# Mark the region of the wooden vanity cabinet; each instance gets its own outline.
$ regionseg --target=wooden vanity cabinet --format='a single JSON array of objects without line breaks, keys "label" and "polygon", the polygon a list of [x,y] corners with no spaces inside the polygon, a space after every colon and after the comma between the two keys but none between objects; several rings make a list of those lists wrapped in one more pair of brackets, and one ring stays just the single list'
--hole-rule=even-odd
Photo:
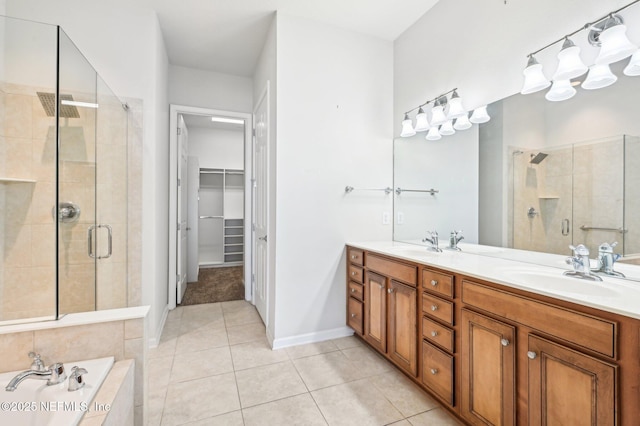
[{"label": "wooden vanity cabinet", "polygon": [[363,267],[364,263],[364,251],[352,248],[347,248],[347,324],[359,335],[363,335],[364,331],[364,284],[363,286],[364,271]]}]

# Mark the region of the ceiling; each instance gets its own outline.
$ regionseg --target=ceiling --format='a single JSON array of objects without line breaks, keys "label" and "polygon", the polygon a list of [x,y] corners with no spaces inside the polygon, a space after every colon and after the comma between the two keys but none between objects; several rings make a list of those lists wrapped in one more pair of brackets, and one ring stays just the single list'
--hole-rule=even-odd
[{"label": "ceiling", "polygon": [[440,0],[180,0],[151,0],[157,14],[171,64],[175,65],[248,77],[252,76],[275,11],[304,18],[383,39],[393,41]]}]

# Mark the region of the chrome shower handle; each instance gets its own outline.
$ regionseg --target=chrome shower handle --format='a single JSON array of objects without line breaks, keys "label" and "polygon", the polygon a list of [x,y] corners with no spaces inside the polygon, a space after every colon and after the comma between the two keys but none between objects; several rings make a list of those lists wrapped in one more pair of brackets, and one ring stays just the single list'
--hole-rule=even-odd
[{"label": "chrome shower handle", "polygon": [[107,229],[108,233],[108,252],[106,256],[102,256],[98,258],[102,259],[105,259],[111,257],[112,253],[112,239],[113,241],[112,234],[112,227],[109,225],[105,224],[103,225],[99,225],[99,227],[103,227]]},{"label": "chrome shower handle", "polygon": [[96,230],[97,225],[92,225],[88,227],[87,239],[88,238],[88,256],[94,259],[96,258],[95,254],[93,252],[93,232],[95,228]]},{"label": "chrome shower handle", "polygon": [[[113,246],[112,241],[113,239],[112,234],[113,234],[111,226],[106,224],[99,224],[97,225],[93,225],[89,226],[88,231],[88,254],[91,258],[98,259],[105,259],[111,257],[113,250]],[[103,256],[97,256],[93,251],[93,231],[100,228],[106,228],[108,232],[108,250],[107,255]]]}]

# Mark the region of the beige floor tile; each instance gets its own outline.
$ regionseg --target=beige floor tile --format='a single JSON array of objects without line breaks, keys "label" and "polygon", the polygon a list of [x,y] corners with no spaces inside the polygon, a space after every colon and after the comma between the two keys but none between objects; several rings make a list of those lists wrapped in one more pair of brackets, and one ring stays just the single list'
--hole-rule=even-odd
[{"label": "beige floor tile", "polygon": [[202,350],[215,348],[229,345],[229,341],[227,337],[227,333],[224,328],[219,328],[215,327],[211,329],[207,327],[204,327],[188,332],[179,336],[176,345],[176,354],[180,353],[201,351]]},{"label": "beige floor tile", "polygon": [[341,351],[331,352],[332,353],[323,354],[297,359],[293,361],[299,373],[303,379],[309,390],[314,390],[348,382],[361,378],[360,367],[352,363],[346,358]]},{"label": "beige floor tile", "polygon": [[223,329],[225,325],[221,308],[219,303],[211,304],[196,305],[184,307],[181,321],[180,334],[185,334],[200,329]]},{"label": "beige floor tile", "polygon": [[291,361],[287,361],[282,363],[273,364],[236,372],[236,379],[242,407],[244,408],[296,395],[307,392],[307,389]]},{"label": "beige floor tile", "polygon": [[249,305],[233,310],[224,312],[224,320],[227,327],[235,326],[239,325],[255,323],[263,323],[257,311],[253,306]]},{"label": "beige floor tile", "polygon": [[164,357],[153,358],[147,360],[148,378],[148,382],[150,390],[151,391],[156,388],[161,387],[166,387],[168,385],[173,365],[173,356],[166,356]]},{"label": "beige floor tile", "polygon": [[413,426],[461,426],[462,424],[444,409],[441,408],[438,408],[425,412],[407,419]]},{"label": "beige floor tile", "polygon": [[223,312],[226,313],[231,312],[250,307],[254,307],[250,303],[244,300],[234,300],[236,301],[231,301],[221,302],[220,304]]},{"label": "beige floor tile", "polygon": [[329,341],[318,342],[290,347],[285,349],[291,359],[295,359],[325,353],[336,351],[338,350],[338,348],[333,341],[329,340]]},{"label": "beige floor tile", "polygon": [[232,372],[233,368],[229,346],[194,352],[188,352],[175,355],[170,380],[171,383],[180,382]]},{"label": "beige floor tile", "polygon": [[162,422],[162,426],[177,425],[205,419],[240,409],[240,405],[234,373],[220,375],[179,383],[171,383],[168,389]]},{"label": "beige floor tile", "polygon": [[182,317],[184,307],[180,306],[178,306],[174,309],[169,311],[167,318],[167,323],[175,321],[179,321]]},{"label": "beige floor tile", "polygon": [[340,350],[355,347],[360,347],[365,345],[362,340],[354,336],[350,336],[332,340]]},{"label": "beige floor tile", "polygon": [[243,410],[244,422],[244,426],[298,425],[303,426],[328,425],[327,424],[310,394],[305,393],[300,395],[283,399],[249,408]]},{"label": "beige floor tile", "polygon": [[405,417],[413,416],[440,406],[437,402],[422,390],[414,383],[397,371],[391,371],[391,372],[376,376],[371,377],[370,380],[378,389],[401,413]]},{"label": "beige floor tile", "polygon": [[389,361],[385,359],[380,355],[370,348],[364,346],[362,347],[355,347],[342,350],[342,352],[350,361],[357,362],[360,367],[360,371],[363,375],[368,376],[378,375],[386,372],[393,371],[393,368]]},{"label": "beige floor tile", "polygon": [[227,327],[227,330],[229,345],[233,345],[255,341],[264,341],[266,334],[265,326],[261,323],[253,323],[235,326],[231,326]]},{"label": "beige floor tile", "polygon": [[412,426],[410,422],[409,424],[409,421],[405,419],[402,420],[397,422],[395,422],[390,424],[389,426]]},{"label": "beige floor tile", "polygon": [[367,378],[357,381],[343,384],[311,392],[312,395],[323,415],[330,425],[352,425],[356,426],[375,425],[386,425],[403,419],[402,415],[377,389]]},{"label": "beige floor tile", "polygon": [[185,424],[184,426],[244,426],[242,411],[234,411],[232,412],[213,417]]},{"label": "beige floor tile", "polygon": [[157,347],[149,349],[147,359],[161,358],[174,355],[177,341],[177,337],[176,337],[163,341],[161,341]]},{"label": "beige floor tile", "polygon": [[251,342],[244,344],[235,345],[230,347],[235,371],[281,362],[289,359],[285,350],[277,350],[275,351],[270,348],[265,337],[262,341]]}]

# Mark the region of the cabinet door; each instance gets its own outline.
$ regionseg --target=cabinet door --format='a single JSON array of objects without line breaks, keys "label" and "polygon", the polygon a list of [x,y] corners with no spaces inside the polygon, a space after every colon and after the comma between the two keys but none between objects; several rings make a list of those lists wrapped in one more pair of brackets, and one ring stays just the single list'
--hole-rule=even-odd
[{"label": "cabinet door", "polygon": [[617,366],[602,361],[539,337],[530,335],[528,339],[529,403],[529,425],[553,425],[557,424],[576,425],[596,425],[601,426],[617,424],[616,413],[616,397]]},{"label": "cabinet door", "polygon": [[471,424],[486,425],[515,425],[515,398],[516,394],[515,381],[515,328],[509,325],[473,312],[463,309],[461,317],[462,321],[461,338],[461,413]]},{"label": "cabinet door", "polygon": [[387,341],[386,334],[387,308],[386,303],[387,297],[386,278],[380,275],[367,271],[365,283],[365,338],[371,345],[385,354]]},{"label": "cabinet door", "polygon": [[392,280],[391,280],[388,291],[389,315],[389,325],[388,354],[399,366],[414,376],[417,376],[417,293],[416,289]]}]

